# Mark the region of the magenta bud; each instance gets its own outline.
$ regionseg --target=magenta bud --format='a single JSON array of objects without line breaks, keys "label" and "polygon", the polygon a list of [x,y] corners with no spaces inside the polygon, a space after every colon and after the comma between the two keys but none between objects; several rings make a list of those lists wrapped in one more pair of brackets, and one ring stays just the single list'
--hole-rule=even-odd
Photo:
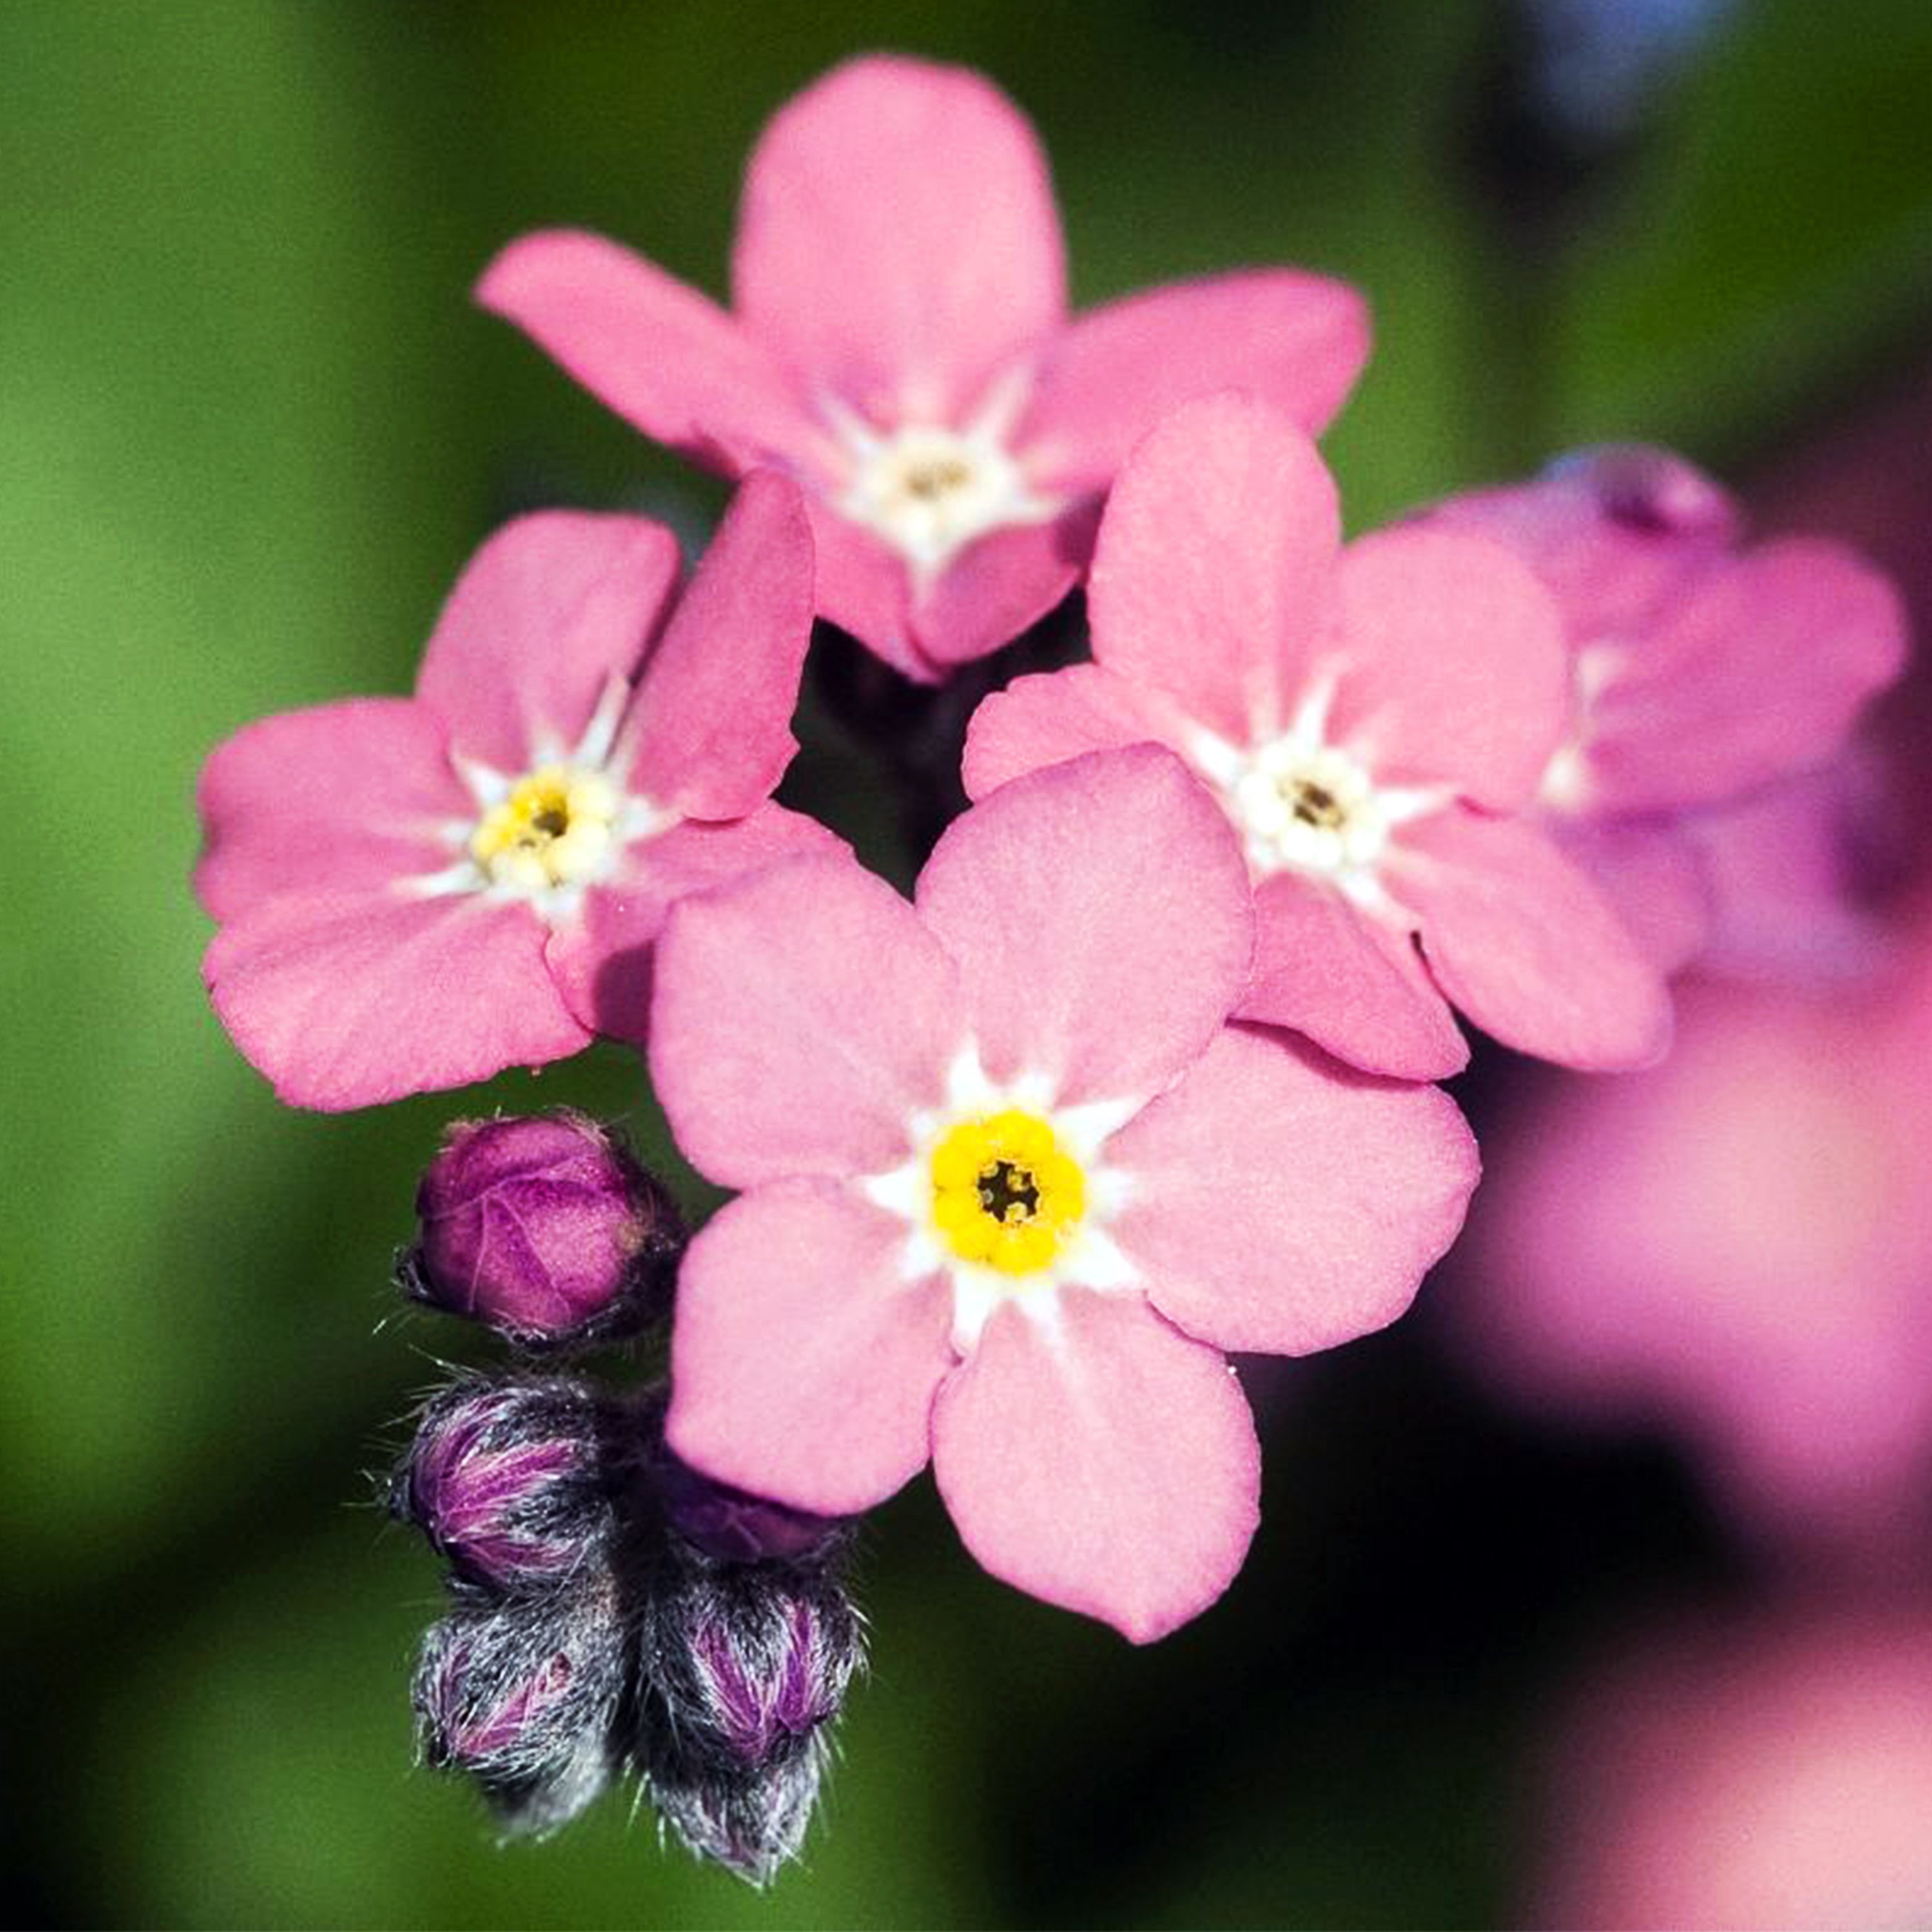
[{"label": "magenta bud", "polygon": [[1735,535],[1737,518],[1734,502],[1724,488],[1688,460],[1662,447],[1642,445],[1606,445],[1578,451],[1552,461],[1544,476],[1580,486],[1594,496],[1604,515],[1628,528],[1667,537],[1724,539]]},{"label": "magenta bud", "polygon": [[[852,1677],[863,1660],[863,1626],[841,1585],[829,1572],[792,1570],[769,1564],[718,1564],[700,1559],[664,1565],[644,1607],[641,1630],[643,1666],[649,1688],[647,1734],[671,1740],[680,1764],[727,1777],[758,1770],[797,1754],[838,1712]],[[646,1747],[646,1768],[665,1755]]]},{"label": "magenta bud", "polygon": [[696,1552],[724,1564],[778,1563],[806,1567],[827,1562],[850,1543],[853,1519],[814,1515],[716,1480],[679,1459],[664,1441],[663,1426],[669,1391],[661,1384],[646,1389],[634,1400],[627,1428],[634,1448],[638,1468],[656,1495],[668,1526]]},{"label": "magenta bud", "polygon": [[658,1468],[657,1479],[668,1521],[676,1532],[700,1552],[724,1563],[749,1564],[767,1561],[801,1566],[819,1562],[843,1546],[848,1536],[848,1520],[812,1515],[716,1481],[684,1463],[666,1449]]},{"label": "magenta bud", "polygon": [[454,1124],[418,1188],[418,1240],[399,1260],[398,1281],[411,1297],[488,1325],[520,1346],[535,1350],[621,1339],[661,1318],[668,1311],[671,1276],[685,1234],[672,1199],[613,1135],[584,1115],[559,1109],[547,1114]]},{"label": "magenta bud", "polygon": [[616,1765],[614,1739],[625,1684],[622,1628],[607,1586],[554,1600],[525,1600],[484,1612],[460,1611],[433,1626],[425,1637],[412,1688],[421,1756],[430,1766],[465,1773],[478,1783],[506,1832],[522,1836],[549,1832],[584,1810],[606,1786]]},{"label": "magenta bud", "polygon": [[598,1406],[586,1388],[565,1379],[491,1383],[477,1378],[455,1383],[424,1410],[415,1439],[392,1482],[392,1512],[416,1525],[466,1580],[504,1594],[553,1587],[602,1554],[611,1535],[612,1508],[600,1460]]}]

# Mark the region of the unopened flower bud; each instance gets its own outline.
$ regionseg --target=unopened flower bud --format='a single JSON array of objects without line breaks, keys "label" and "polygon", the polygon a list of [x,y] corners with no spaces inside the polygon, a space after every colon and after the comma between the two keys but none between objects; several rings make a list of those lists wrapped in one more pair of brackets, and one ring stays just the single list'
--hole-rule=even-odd
[{"label": "unopened flower bud", "polygon": [[769,1561],[802,1566],[818,1562],[843,1546],[849,1534],[848,1519],[824,1517],[794,1509],[718,1482],[701,1474],[665,1450],[658,1466],[657,1480],[668,1521],[674,1530],[698,1550],[723,1563],[745,1564]]},{"label": "unopened flower bud", "polygon": [[634,1446],[636,1468],[656,1496],[668,1527],[695,1552],[724,1564],[753,1564],[765,1561],[806,1567],[829,1562],[849,1544],[853,1518],[819,1516],[713,1480],[678,1458],[663,1440],[663,1426],[669,1390],[659,1384],[644,1390],[634,1401],[625,1431]]},{"label": "unopened flower bud", "polygon": [[521,1347],[540,1349],[620,1339],[661,1318],[667,1310],[674,1263],[685,1237],[676,1208],[662,1186],[638,1165],[615,1136],[584,1115],[561,1109],[548,1114],[455,1124],[418,1186],[419,1240],[399,1260],[399,1282],[412,1297],[489,1325]]},{"label": "unopened flower bud", "polygon": [[718,1564],[700,1558],[665,1564],[645,1605],[640,1637],[648,1697],[684,1760],[725,1775],[754,1771],[802,1752],[818,1730],[836,1716],[863,1654],[863,1626],[840,1583],[829,1571],[792,1570],[775,1564]]},{"label": "unopened flower bud", "polygon": [[1589,490],[1604,516],[1628,527],[1658,536],[1725,540],[1736,533],[1736,509],[1730,494],[1694,465],[1668,449],[1652,445],[1604,445],[1578,451],[1553,460],[1544,474]]},{"label": "unopened flower bud", "polygon": [[421,1758],[432,1767],[465,1772],[478,1783],[506,1832],[521,1836],[548,1832],[576,1816],[602,1792],[615,1768],[614,1735],[624,1689],[626,1645],[607,1580],[557,1598],[514,1600],[490,1610],[465,1607],[432,1627],[424,1639],[412,1688]]},{"label": "unopened flower bud", "polygon": [[613,1508],[600,1453],[600,1408],[587,1388],[566,1379],[493,1382],[469,1378],[448,1388],[424,1411],[415,1440],[394,1475],[390,1496],[393,1514],[416,1525],[466,1580],[500,1592],[554,1588],[600,1556],[610,1538]]},{"label": "unopened flower bud", "polygon": [[720,1864],[757,1887],[766,1886],[801,1849],[813,1815],[824,1768],[824,1750],[815,1744],[754,1772],[721,1774],[668,1754],[650,1769],[646,1780],[653,1805],[666,1825],[694,1855]]}]

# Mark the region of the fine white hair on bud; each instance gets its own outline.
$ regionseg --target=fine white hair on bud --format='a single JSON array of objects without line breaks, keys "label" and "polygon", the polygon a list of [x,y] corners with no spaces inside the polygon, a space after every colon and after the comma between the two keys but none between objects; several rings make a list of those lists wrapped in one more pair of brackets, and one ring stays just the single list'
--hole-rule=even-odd
[{"label": "fine white hair on bud", "polygon": [[604,1790],[618,1763],[615,1742],[626,1686],[626,1647],[614,1588],[605,1574],[554,1597],[490,1605],[466,1602],[428,1630],[422,1648],[412,1688],[420,1756],[430,1766],[466,1773],[480,1788],[506,1835],[542,1836],[576,1816]]}]

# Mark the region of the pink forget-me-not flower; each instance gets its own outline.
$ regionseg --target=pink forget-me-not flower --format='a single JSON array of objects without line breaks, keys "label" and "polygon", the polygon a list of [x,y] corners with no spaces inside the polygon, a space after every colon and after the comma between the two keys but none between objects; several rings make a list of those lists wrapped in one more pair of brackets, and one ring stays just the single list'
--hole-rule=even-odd
[{"label": "pink forget-me-not flower", "polygon": [[480,302],[525,329],[590,390],[650,435],[730,476],[762,464],[787,469],[806,487],[818,550],[819,610],[904,674],[926,682],[1011,640],[1063,598],[1088,563],[1094,508],[1134,440],[1180,401],[1239,381],[1265,394],[1311,431],[1327,424],[1365,360],[1369,328],[1361,298],[1341,283],[1292,269],[1238,272],[1154,290],[1070,318],[1061,235],[1046,160],[1032,129],[1007,99],[978,74],[898,57],[868,56],[838,67],[782,109],[761,136],[748,165],[733,260],[731,312],[620,247],[585,232],[543,232],[513,243],[484,275]]},{"label": "pink forget-me-not flower", "polygon": [[[1614,900],[1660,964],[1671,969],[1767,919],[1790,920],[1792,875],[1828,872],[1829,815],[1844,788],[1816,782],[1772,803],[1766,792],[1815,772],[1842,750],[1862,708],[1900,671],[1906,651],[1906,622],[1898,592],[1884,576],[1841,543],[1796,536],[1742,548],[1737,506],[1712,479],[1670,451],[1633,445],[1590,450],[1559,460],[1531,482],[1450,497],[1426,513],[1425,526],[1479,532],[1504,544],[1526,562],[1558,602],[1571,668],[1568,724],[1537,786],[1536,814]],[[1796,908],[1817,930],[1808,950],[1826,970],[1850,952],[1840,897],[1820,878]],[[1782,949],[1795,957],[1807,950],[1802,935]]]},{"label": "pink forget-me-not flower", "polygon": [[598,1034],[640,1040],[648,1006],[648,948],[674,899],[780,857],[838,843],[816,823],[767,802],[796,746],[788,728],[812,617],[811,536],[794,484],[769,475],[746,482],[681,598],[678,548],[668,530],[636,517],[551,512],[529,515],[494,535],[468,566],[436,622],[411,698],[356,698],[261,719],[219,746],[202,773],[199,802],[207,838],[195,886],[220,926],[203,964],[214,1005],[236,1044],[292,1105],[353,1108],[569,1055]]},{"label": "pink forget-me-not flower", "polygon": [[1450,1006],[1518,1049],[1582,1067],[1627,1066],[1655,1059],[1669,1038],[1666,989],[1606,901],[1541,830],[1521,817],[1565,728],[1569,672],[1555,607],[1520,562],[1482,538],[1409,527],[1384,531],[1341,548],[1335,487],[1308,437],[1261,400],[1231,392],[1179,410],[1136,448],[1108,502],[1089,592],[1095,662],[1016,682],[981,705],[969,730],[964,778],[975,797],[1018,774],[1098,746],[1156,739],[1178,749],[1213,786],[1245,847],[1258,914],[1256,968],[1238,1016],[1295,1029],[1367,1071],[1430,1079],[1457,1071],[1468,1056]]},{"label": "pink forget-me-not flower", "polygon": [[1251,1418],[1222,1350],[1306,1354],[1390,1322],[1456,1232],[1478,1169],[1472,1138],[1439,1090],[1363,1078],[1297,1042],[1227,1025],[1245,984],[1253,936],[1251,896],[1238,845],[1213,799],[1169,752],[1147,745],[1076,760],[1007,786],[954,821],[920,876],[912,904],[846,856],[802,858],[675,908],[659,946],[650,1046],[653,1080],[680,1147],[704,1174],[740,1193],[692,1241],[678,1286],[667,1439],[679,1454],[717,1479],[828,1516],[877,1504],[932,1460],[942,1496],[970,1550],[996,1576],[1148,1641],[1196,1615],[1238,1569],[1257,1518],[1258,1450]]}]

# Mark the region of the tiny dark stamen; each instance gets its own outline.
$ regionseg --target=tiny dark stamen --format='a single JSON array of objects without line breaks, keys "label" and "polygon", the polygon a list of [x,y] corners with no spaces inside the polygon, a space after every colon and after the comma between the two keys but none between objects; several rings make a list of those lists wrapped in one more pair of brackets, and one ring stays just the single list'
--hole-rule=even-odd
[{"label": "tiny dark stamen", "polygon": [[998,1222],[1006,1223],[1013,1218],[1009,1211],[1017,1206],[1021,1221],[1031,1219],[1039,1208],[1039,1190],[1031,1169],[1011,1162],[999,1160],[987,1172],[982,1172],[976,1186],[982,1209]]},{"label": "tiny dark stamen", "polygon": [[905,484],[910,494],[922,500],[934,501],[965,483],[969,474],[967,466],[956,460],[924,465],[910,472]]},{"label": "tiny dark stamen", "polygon": [[568,830],[569,822],[568,811],[560,807],[554,807],[544,809],[534,814],[531,821],[532,830],[547,837],[559,837]]},{"label": "tiny dark stamen", "polygon": [[1340,826],[1346,816],[1334,794],[1322,785],[1307,781],[1298,782],[1293,806],[1294,816],[1302,823],[1314,826],[1333,829]]}]

